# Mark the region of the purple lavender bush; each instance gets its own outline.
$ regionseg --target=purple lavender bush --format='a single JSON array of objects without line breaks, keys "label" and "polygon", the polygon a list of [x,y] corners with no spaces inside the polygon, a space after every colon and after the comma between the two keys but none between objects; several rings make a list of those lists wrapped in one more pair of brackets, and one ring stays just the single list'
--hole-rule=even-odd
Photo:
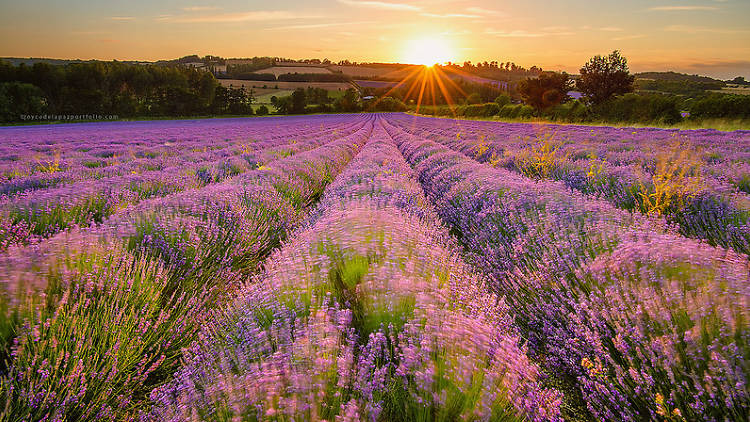
[{"label": "purple lavender bush", "polygon": [[672,419],[747,420],[748,398],[746,383],[747,365],[748,268],[747,257],[676,236],[663,222],[617,211],[607,204],[566,191],[560,184],[528,180],[503,170],[480,165],[444,147],[392,128],[388,127],[438,207],[439,214],[460,238],[470,262],[490,275],[498,292],[506,297],[520,330],[527,335],[532,357],[578,392],[567,396],[578,409],[576,417],[603,419]]},{"label": "purple lavender bush", "polygon": [[[267,262],[265,273],[243,287],[241,296],[205,330],[173,382],[151,394],[157,403],[149,417],[154,420],[217,419],[392,420],[520,419],[553,420],[559,416],[560,393],[542,387],[540,370],[527,358],[507,315],[507,307],[486,291],[481,280],[453,253],[450,238],[433,217],[411,171],[381,129],[375,130],[371,141],[325,193],[320,206],[305,226]],[[405,201],[406,193],[419,195],[412,201]]]},{"label": "purple lavender bush", "polygon": [[21,419],[71,420],[101,418],[109,420],[133,419],[144,407],[150,389],[169,379],[185,348],[194,340],[210,309],[228,295],[242,275],[256,271],[262,260],[305,215],[304,206],[296,207],[272,187],[275,180],[284,180],[298,198],[310,197],[301,204],[308,204],[357,152],[370,129],[360,123],[350,137],[338,137],[311,151],[270,163],[269,167],[219,185],[144,202],[94,227],[63,233],[37,245],[11,249],[2,259],[2,272],[8,275],[3,284],[2,309],[7,317],[2,325],[4,359],[0,395],[4,404],[1,415]]}]

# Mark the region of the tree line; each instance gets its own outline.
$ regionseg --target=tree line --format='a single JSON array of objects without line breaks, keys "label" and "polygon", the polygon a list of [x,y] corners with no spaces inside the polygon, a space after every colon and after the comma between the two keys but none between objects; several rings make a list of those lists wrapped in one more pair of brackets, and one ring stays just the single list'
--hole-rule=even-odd
[{"label": "tree line", "polygon": [[140,117],[183,116],[214,114],[252,114],[253,93],[242,88],[226,88],[221,86],[211,73],[184,66],[137,65],[114,62],[92,62],[55,65],[39,62],[29,66],[16,66],[0,61],[0,121],[19,121],[25,115],[41,114],[64,115],[79,115],[83,114],[114,115],[121,117]]},{"label": "tree line", "polygon": [[350,88],[337,98],[330,97],[326,89],[310,87],[306,89],[297,88],[291,95],[279,98],[271,97],[272,105],[276,108],[278,113],[288,114],[323,113],[339,112],[344,113],[369,111],[390,112],[409,110],[407,105],[395,98],[388,96],[377,98],[367,98],[363,100],[355,88]]},{"label": "tree line", "polygon": [[[437,107],[425,109],[423,113],[447,115],[455,113],[468,117],[484,117],[497,116],[509,118],[523,118],[538,117],[571,122],[585,122],[594,121],[674,124],[686,118],[694,119],[713,118],[750,118],[750,96],[716,93],[711,91],[724,87],[724,82],[697,76],[682,81],[677,79],[677,75],[660,75],[664,79],[641,81],[636,85],[635,75],[630,74],[626,58],[617,51],[605,56],[595,55],[580,70],[580,76],[574,79],[564,72],[543,71],[536,76],[523,79],[507,94],[499,96],[491,103],[478,104],[467,101],[457,108]],[[664,92],[634,92],[636,88],[662,90]],[[577,90],[582,98],[574,99],[568,95],[573,90]]]}]

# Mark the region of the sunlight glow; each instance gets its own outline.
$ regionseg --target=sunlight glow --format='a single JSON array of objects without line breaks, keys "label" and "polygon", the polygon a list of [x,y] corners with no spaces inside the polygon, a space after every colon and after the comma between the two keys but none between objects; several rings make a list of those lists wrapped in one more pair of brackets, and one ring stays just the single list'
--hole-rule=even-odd
[{"label": "sunlight glow", "polygon": [[455,53],[451,44],[448,40],[439,36],[431,36],[412,40],[406,43],[403,59],[406,63],[413,64],[419,64],[427,66],[432,66],[436,64],[446,63],[455,59]]}]

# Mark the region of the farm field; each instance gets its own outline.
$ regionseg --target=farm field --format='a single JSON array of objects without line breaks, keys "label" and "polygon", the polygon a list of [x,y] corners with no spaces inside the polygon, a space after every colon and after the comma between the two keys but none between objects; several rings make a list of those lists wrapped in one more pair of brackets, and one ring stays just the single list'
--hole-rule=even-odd
[{"label": "farm field", "polygon": [[365,79],[371,77],[382,77],[404,79],[416,69],[416,67],[412,65],[367,66],[344,66],[334,65],[329,68],[335,72],[341,72],[356,79]]},{"label": "farm field", "polygon": [[750,95],[750,87],[734,85],[735,86],[729,86],[713,92],[726,93],[744,95]]},{"label": "farm field", "polygon": [[[299,82],[277,81],[253,81],[230,79],[220,79],[216,80],[224,87],[232,87],[236,88],[243,87],[246,89],[252,89],[256,90],[257,95],[263,95],[269,93],[262,90],[271,90],[278,86],[278,90],[293,90],[297,88],[306,88],[310,87],[317,88],[322,88],[331,91],[345,90],[352,87],[351,83],[343,82]],[[264,89],[263,86],[268,87]]]},{"label": "farm field", "polygon": [[263,69],[253,72],[256,73],[269,73],[273,74],[277,77],[282,74],[297,73],[309,73],[322,74],[331,73],[331,71],[324,67],[298,66],[274,66],[272,67]]},{"label": "farm field", "polygon": [[0,128],[0,387],[0,420],[115,420],[182,421],[188,420],[483,421],[716,420],[748,421],[750,409],[750,131],[677,130],[519,124],[440,119],[392,113],[196,120],[94,123]]}]

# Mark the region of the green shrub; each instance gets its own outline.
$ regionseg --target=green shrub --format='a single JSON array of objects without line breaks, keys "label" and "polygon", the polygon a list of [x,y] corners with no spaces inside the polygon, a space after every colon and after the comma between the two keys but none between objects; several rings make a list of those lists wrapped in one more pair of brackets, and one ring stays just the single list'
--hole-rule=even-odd
[{"label": "green shrub", "polygon": [[511,97],[507,94],[502,94],[495,99],[495,102],[500,108],[511,103]]},{"label": "green shrub", "polygon": [[668,96],[656,94],[642,95],[640,94],[630,93],[613,99],[596,106],[592,109],[595,115],[600,119],[611,122],[637,122],[644,123],[655,122],[669,124],[673,124],[682,120],[678,104],[678,98],[673,96]]},{"label": "green shrub", "polygon": [[461,115],[468,117],[489,117],[497,115],[501,108],[495,103],[484,103],[486,104],[481,104],[469,105],[461,108]]},{"label": "green shrub", "polygon": [[530,118],[534,116],[535,111],[534,107],[527,105],[523,105],[519,107],[517,116],[515,117],[522,118]]},{"label": "green shrub", "polygon": [[512,118],[517,117],[518,113],[519,110],[521,106],[517,105],[508,104],[500,108],[498,115],[501,117]]},{"label": "green shrub", "polygon": [[721,94],[716,93],[700,98],[692,102],[689,109],[691,118],[750,118],[750,96],[747,95]]}]

